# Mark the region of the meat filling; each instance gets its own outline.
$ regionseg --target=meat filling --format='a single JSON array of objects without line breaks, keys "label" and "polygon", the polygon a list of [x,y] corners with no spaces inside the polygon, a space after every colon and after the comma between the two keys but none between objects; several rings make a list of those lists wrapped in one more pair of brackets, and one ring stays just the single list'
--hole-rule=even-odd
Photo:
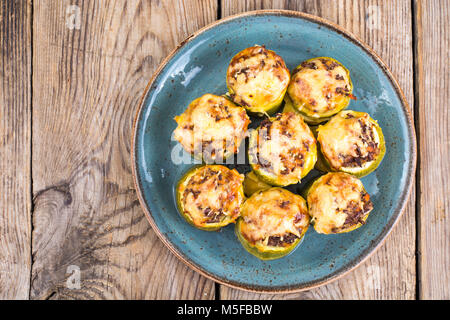
[{"label": "meat filling", "polygon": [[268,239],[268,245],[271,246],[280,247],[291,244],[299,237],[291,233],[288,233],[282,236],[270,236]]},{"label": "meat filling", "polygon": [[279,188],[272,188],[254,194],[245,202],[242,212],[242,221],[240,224],[240,231],[242,235],[246,240],[254,245],[260,245],[276,247],[287,247],[292,244],[304,234],[309,224],[309,216],[305,200],[299,196],[291,193],[285,189]]},{"label": "meat filling", "polygon": [[261,124],[257,132],[256,144],[250,144],[250,153],[256,156],[250,160],[256,164],[256,168],[268,173],[269,175],[280,176],[285,179],[296,179],[299,181],[305,168],[305,162],[312,147],[315,143],[315,139],[310,130],[300,117],[294,113],[289,112],[280,114],[270,120],[264,120]]},{"label": "meat filling", "polygon": [[242,177],[234,171],[222,166],[205,166],[189,178],[182,193],[181,201],[183,202],[184,213],[200,223],[212,224],[224,221],[228,217],[237,217],[240,212],[240,205],[243,200],[242,196],[239,191],[241,187]]},{"label": "meat filling", "polygon": [[373,209],[373,205],[370,199],[370,196],[365,192],[361,192],[361,198],[360,200],[363,205],[362,209],[359,202],[353,200],[348,203],[346,208],[341,211],[347,215],[347,216],[343,226],[339,228],[333,228],[332,231],[335,232],[342,230],[355,225],[359,223],[361,224],[365,224],[364,216]]},{"label": "meat filling", "polygon": [[369,115],[364,113],[353,113],[353,111],[344,111],[334,117],[326,124],[318,128],[318,140],[321,145],[322,152],[328,161],[331,167],[337,170],[344,168],[363,168],[368,163],[372,162],[377,159],[381,152],[380,145],[380,138],[378,137],[375,124],[371,121]]},{"label": "meat filling", "polygon": [[364,120],[358,119],[358,122],[361,128],[361,133],[359,137],[366,151],[364,156],[362,152],[359,144],[354,144],[355,155],[339,155],[342,159],[343,167],[362,167],[366,163],[375,160],[378,155],[380,151],[378,144],[375,139],[374,134],[373,128],[368,125]]}]

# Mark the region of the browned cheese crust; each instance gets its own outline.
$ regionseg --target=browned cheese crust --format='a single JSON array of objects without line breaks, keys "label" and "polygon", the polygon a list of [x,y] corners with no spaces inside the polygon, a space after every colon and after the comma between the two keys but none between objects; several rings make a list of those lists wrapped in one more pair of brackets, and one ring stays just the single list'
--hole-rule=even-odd
[{"label": "browned cheese crust", "polygon": [[237,152],[248,126],[250,121],[244,108],[236,106],[234,103],[223,97],[210,94],[206,94],[192,102],[184,113],[174,118],[178,125],[174,132],[174,138],[179,141],[185,150],[191,154],[200,155],[206,160],[221,160],[232,154]]},{"label": "browned cheese crust", "polygon": [[289,97],[297,108],[301,106],[300,110],[310,116],[321,115],[328,115],[333,114],[334,110],[341,110],[343,104],[347,104],[348,98],[353,98],[351,81],[346,69],[339,63],[333,60],[324,58],[318,58],[306,61],[293,71],[292,78],[288,90]]},{"label": "browned cheese crust", "polygon": [[363,168],[375,160],[380,153],[380,140],[374,123],[370,121],[370,116],[366,113],[347,111],[342,111],[327,123],[318,129],[318,140],[321,146],[322,152],[333,169],[338,170],[341,168]]},{"label": "browned cheese crust", "polygon": [[326,234],[347,231],[359,224],[364,224],[365,219],[373,207],[369,194],[364,189],[363,185],[360,180],[350,174],[338,172],[333,172],[325,175],[318,179],[313,185],[307,197],[309,211],[314,223],[314,227],[317,232]]},{"label": "browned cheese crust", "polygon": [[258,142],[256,146],[256,150],[249,151],[256,156],[258,162],[254,167],[255,170],[259,170],[287,181],[296,180],[300,181],[305,167],[305,163],[308,153],[316,142],[312,132],[303,120],[301,116],[293,112],[278,113],[274,118],[265,120],[261,124],[257,131],[258,137]]},{"label": "browned cheese crust", "polygon": [[305,200],[299,196],[295,195],[284,189],[280,188],[272,188],[267,190],[256,193],[245,202],[242,212],[241,235],[249,242],[253,244],[258,242],[265,246],[283,247],[289,245],[302,236],[303,231],[305,231],[309,224],[309,217]]},{"label": "browned cheese crust", "polygon": [[236,170],[231,170],[224,166],[214,165],[212,166],[205,166],[201,167],[183,183],[179,187],[180,199],[185,215],[188,215],[197,226],[221,222],[226,218],[234,221],[239,216],[241,206],[244,200],[242,189],[242,185],[243,177]]},{"label": "browned cheese crust", "polygon": [[227,83],[232,99],[238,104],[246,107],[250,109],[270,106],[277,103],[283,97],[289,83],[290,78],[290,74],[282,58],[272,51],[267,49],[263,46],[255,46],[243,50],[234,57],[231,61],[227,71]]}]

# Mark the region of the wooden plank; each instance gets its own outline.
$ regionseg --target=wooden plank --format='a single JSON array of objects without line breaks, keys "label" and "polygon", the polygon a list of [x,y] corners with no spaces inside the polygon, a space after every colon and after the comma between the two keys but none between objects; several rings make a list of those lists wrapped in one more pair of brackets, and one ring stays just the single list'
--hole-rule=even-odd
[{"label": "wooden plank", "polygon": [[448,159],[450,158],[449,122],[450,80],[448,69],[448,62],[450,58],[450,27],[448,23],[450,16],[450,8],[447,1],[426,1],[415,1],[416,67],[416,93],[418,97],[416,104],[416,108],[419,125],[419,183],[420,187],[419,200],[419,233],[420,237],[419,248],[419,298],[424,299],[450,299],[450,185],[449,181],[450,164]]},{"label": "wooden plank", "polygon": [[5,1],[0,4],[0,57],[1,61],[0,82],[0,227],[0,299],[25,299],[29,298],[31,263],[31,165],[31,19],[31,7],[29,1]]},{"label": "wooden plank", "polygon": [[[377,52],[391,69],[398,80],[405,94],[409,104],[413,106],[413,86],[411,6],[410,1],[383,1],[379,0],[361,1],[306,0],[302,1],[249,1],[225,0],[222,5],[222,16],[226,16],[249,10],[260,9],[286,9],[300,11],[319,16],[332,21],[358,36]],[[364,263],[355,270],[336,281],[321,287],[300,293],[283,295],[257,294],[221,287],[221,298],[226,299],[386,299],[414,299],[416,290],[415,267],[415,196],[413,190],[406,211],[397,225],[401,226],[394,229],[383,246]]]},{"label": "wooden plank", "polygon": [[217,5],[215,1],[95,1],[57,1],[35,0],[34,5],[33,40],[34,44],[33,65],[33,185],[35,210],[33,216],[33,256],[31,298],[118,299],[214,299],[214,283],[191,270],[170,253],[154,233],[140,208],[133,184],[130,159],[131,128],[141,95],[158,63],[182,40],[194,31],[216,19]]}]

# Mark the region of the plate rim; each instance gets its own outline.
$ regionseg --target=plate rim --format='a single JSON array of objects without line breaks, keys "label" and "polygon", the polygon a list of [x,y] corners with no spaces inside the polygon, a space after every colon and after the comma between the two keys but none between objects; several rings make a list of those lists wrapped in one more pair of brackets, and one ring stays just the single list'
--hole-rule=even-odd
[{"label": "plate rim", "polygon": [[[387,65],[375,51],[357,36],[331,21],[317,16],[297,11],[278,9],[265,9],[245,12],[229,16],[213,22],[197,30],[182,41],[165,57],[154,72],[147,85],[141,98],[133,121],[131,143],[131,160],[133,181],[140,205],[153,230],[168,249],[187,266],[209,279],[232,288],[259,293],[294,293],[312,289],[332,282],[342,277],[355,269],[372,256],[384,243],[391,232],[397,224],[404,212],[410,196],[413,184],[417,161],[417,146],[416,133],[409,105],[399,84]],[[172,244],[161,232],[152,217],[151,212],[144,198],[140,182],[137,175],[136,153],[138,148],[136,146],[138,127],[137,123],[143,109],[146,98],[155,80],[167,64],[180,49],[204,32],[229,21],[250,16],[284,16],[307,20],[324,26],[340,34],[366,52],[382,70],[391,83],[401,102],[402,109],[407,117],[407,128],[411,138],[409,151],[411,155],[407,170],[406,183],[407,187],[402,190],[399,205],[395,208],[393,216],[384,227],[381,233],[366,250],[362,252],[352,261],[343,267],[327,275],[321,279],[300,284],[279,286],[269,286],[249,285],[227,279],[221,278],[203,269],[188,259],[183,253],[178,251]]]}]

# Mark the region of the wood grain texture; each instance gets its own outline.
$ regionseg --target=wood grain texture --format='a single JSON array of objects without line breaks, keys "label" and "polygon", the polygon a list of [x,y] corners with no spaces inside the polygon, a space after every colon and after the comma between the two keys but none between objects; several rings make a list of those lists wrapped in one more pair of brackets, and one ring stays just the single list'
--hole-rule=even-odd
[{"label": "wood grain texture", "polygon": [[[74,1],[19,0],[0,2],[0,155],[0,299],[66,299],[142,298],[153,299],[214,299],[214,283],[188,268],[169,252],[152,231],[139,206],[131,177],[130,150],[131,125],[141,94],[158,63],[186,36],[216,19],[218,1],[152,1],[148,0]],[[446,0],[415,0],[413,13],[410,1],[289,0],[220,0],[222,17],[250,10],[278,8],[302,11],[329,19],[359,36],[383,58],[399,81],[409,103],[413,106],[412,30],[415,34],[415,101],[419,148],[418,236],[419,299],[450,299],[449,160],[449,117],[448,113],[449,89],[449,6]],[[406,212],[383,246],[365,263],[339,280],[322,287],[300,293],[275,295],[250,293],[221,286],[221,299],[415,299],[415,194],[413,190]],[[70,289],[66,282],[70,277],[69,266],[80,267],[81,289]],[[78,7],[81,26],[71,29],[71,24],[75,23]]]},{"label": "wood grain texture", "polygon": [[0,6],[0,57],[1,61],[0,74],[0,299],[25,299],[29,298],[31,258],[31,149],[31,7],[28,1],[1,1]]},{"label": "wood grain texture", "polygon": [[[319,16],[336,23],[359,37],[378,53],[391,69],[399,82],[409,104],[413,105],[412,13],[410,1],[385,1],[313,0],[291,1],[255,1],[223,0],[222,5],[222,17],[245,11],[259,9],[286,9],[300,11]],[[228,288],[221,286],[221,299],[414,299],[416,290],[415,241],[415,195],[413,190],[406,209],[396,228],[391,233],[382,247],[364,263],[355,270],[341,278],[327,285],[307,291],[293,294],[256,294]]]},{"label": "wood grain texture", "polygon": [[419,161],[419,183],[421,191],[419,197],[419,233],[420,237],[419,248],[419,267],[420,285],[419,290],[421,299],[450,299],[450,182],[450,156],[449,123],[450,80],[448,63],[450,59],[450,27],[448,22],[450,18],[450,7],[448,1],[415,1],[416,63],[416,77],[417,115],[419,122],[419,142],[420,146]]},{"label": "wood grain texture", "polygon": [[[34,4],[33,37],[33,170],[34,209],[33,218],[33,256],[31,298],[76,299],[214,299],[214,283],[188,268],[167,250],[154,233],[140,208],[133,184],[130,159],[131,128],[141,95],[158,63],[182,40],[194,31],[216,19],[217,5],[215,1],[80,1],[57,1],[35,0]],[[80,289],[76,288],[76,274],[70,268],[80,268]]]}]

